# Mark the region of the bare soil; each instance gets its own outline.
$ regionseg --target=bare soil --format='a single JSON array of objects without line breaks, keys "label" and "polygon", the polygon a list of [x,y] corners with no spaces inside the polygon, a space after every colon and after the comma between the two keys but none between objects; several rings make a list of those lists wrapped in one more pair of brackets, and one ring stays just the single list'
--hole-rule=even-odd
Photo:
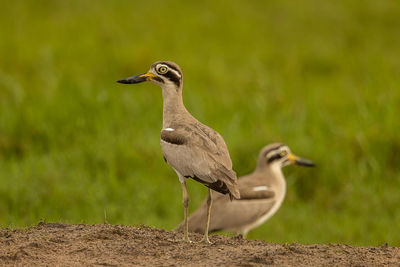
[{"label": "bare soil", "polygon": [[[214,244],[195,243],[185,243],[177,240],[182,239],[182,233],[151,228],[143,226],[139,227],[116,225],[73,225],[58,223],[41,223],[36,226],[18,230],[0,229],[0,266],[135,266],[260,266],[264,265],[279,266],[400,266],[400,248],[387,246],[375,247],[356,247],[338,244],[320,244],[316,245],[288,244],[274,244],[263,241],[244,240],[240,238],[212,235],[210,239]],[[199,241],[203,236],[196,234],[191,234],[191,238],[195,241]]]}]

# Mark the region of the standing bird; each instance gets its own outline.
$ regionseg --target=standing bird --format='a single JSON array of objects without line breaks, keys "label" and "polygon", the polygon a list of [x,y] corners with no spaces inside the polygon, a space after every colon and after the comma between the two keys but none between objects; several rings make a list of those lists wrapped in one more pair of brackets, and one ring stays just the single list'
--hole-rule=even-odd
[{"label": "standing bird", "polygon": [[[305,166],[316,166],[311,161],[300,158],[292,154],[288,146],[281,144],[275,143],[264,147],[260,152],[256,169],[252,173],[238,179],[238,183],[241,199],[231,201],[223,195],[217,194],[214,198],[214,203],[210,213],[212,214],[209,229],[210,233],[222,230],[235,232],[245,238],[248,232],[262,224],[275,214],[281,205],[284,199],[286,191],[286,183],[281,168],[291,164],[295,164]],[[197,211],[191,214],[188,220],[190,232],[200,232],[204,231],[205,212],[206,208],[204,202]],[[178,229],[182,228],[181,224]]]},{"label": "standing bird", "polygon": [[208,187],[207,208],[207,219],[205,220],[204,235],[203,241],[209,243],[208,232],[212,202],[212,194],[211,189],[223,194],[228,194],[230,199],[240,199],[239,189],[238,191],[236,174],[232,169],[232,164],[227,147],[221,135],[209,127],[201,123],[190,114],[185,107],[182,100],[182,96],[183,76],[180,67],[175,63],[168,61],[160,61],[153,64],[148,72],[143,74],[120,80],[117,82],[127,84],[132,84],[147,81],[153,82],[162,88],[163,102],[163,124],[161,132],[161,147],[165,161],[174,169],[178,176],[182,187],[184,211],[184,241],[190,242],[188,235],[188,210],[189,198],[186,186],[186,179],[191,178],[203,184]]}]

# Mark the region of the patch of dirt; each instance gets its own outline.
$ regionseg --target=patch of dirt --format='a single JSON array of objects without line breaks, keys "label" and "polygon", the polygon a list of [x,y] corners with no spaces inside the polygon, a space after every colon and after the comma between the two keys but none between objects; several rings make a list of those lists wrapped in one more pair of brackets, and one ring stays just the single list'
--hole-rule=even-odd
[{"label": "patch of dirt", "polygon": [[[72,225],[57,223],[41,223],[36,226],[21,230],[0,229],[0,265],[25,266],[147,266],[258,266],[266,265],[277,266],[400,266],[400,248],[384,246],[378,247],[355,247],[337,244],[308,245],[294,244],[274,244],[261,241],[244,240],[239,238],[216,235],[211,236],[212,245],[200,243],[184,243],[178,240],[182,238],[182,233],[151,228],[116,225]],[[191,234],[192,239],[199,241],[203,236],[196,234]]]}]

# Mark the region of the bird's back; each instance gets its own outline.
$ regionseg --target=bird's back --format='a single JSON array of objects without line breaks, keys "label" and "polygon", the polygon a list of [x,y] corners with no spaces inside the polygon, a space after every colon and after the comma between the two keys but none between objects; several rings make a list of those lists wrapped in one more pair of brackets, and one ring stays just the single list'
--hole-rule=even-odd
[{"label": "bird's back", "polygon": [[236,198],[240,198],[236,183],[236,174],[232,169],[232,164],[226,144],[221,135],[211,128],[199,122],[193,118],[183,120],[177,120],[171,123],[161,131],[161,144],[164,156],[167,162],[177,171],[183,176],[192,178],[219,192],[226,194],[227,192]]}]

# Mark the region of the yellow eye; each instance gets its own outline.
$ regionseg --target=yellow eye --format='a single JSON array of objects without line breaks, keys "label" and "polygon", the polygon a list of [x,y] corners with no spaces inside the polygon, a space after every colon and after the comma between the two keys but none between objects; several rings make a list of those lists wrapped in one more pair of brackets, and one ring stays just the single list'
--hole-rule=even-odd
[{"label": "yellow eye", "polygon": [[287,152],[286,151],[282,151],[281,153],[280,151],[280,156],[283,157],[287,155]]},{"label": "yellow eye", "polygon": [[165,66],[161,66],[158,70],[158,71],[160,74],[164,74],[168,72],[168,68]]}]

